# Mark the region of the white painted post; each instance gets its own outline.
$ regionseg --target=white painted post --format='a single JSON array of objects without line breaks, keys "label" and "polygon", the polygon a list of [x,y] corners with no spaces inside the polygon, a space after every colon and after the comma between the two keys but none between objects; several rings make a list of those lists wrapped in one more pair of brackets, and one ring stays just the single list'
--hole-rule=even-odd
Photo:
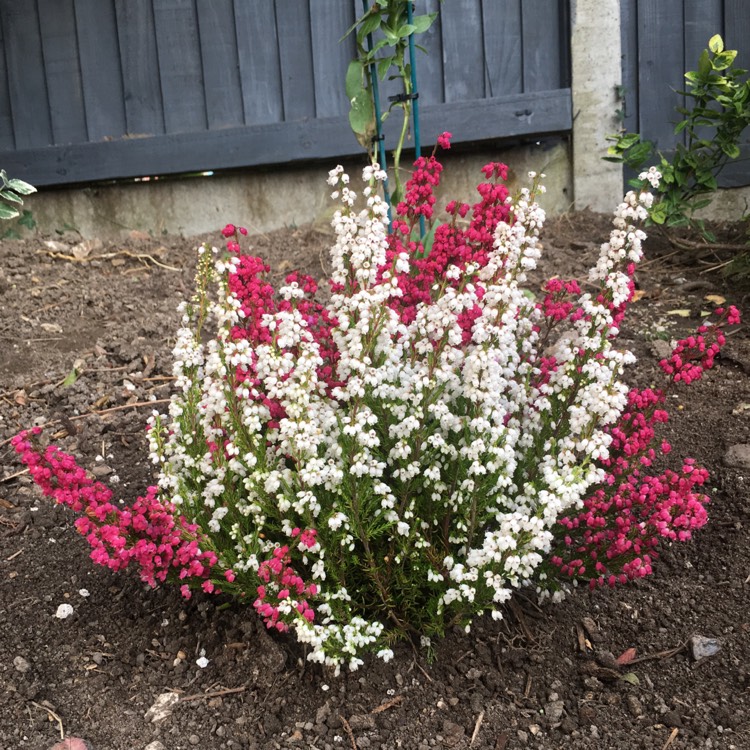
[{"label": "white painted post", "polygon": [[617,88],[621,83],[620,0],[571,0],[572,33],[571,50],[572,72],[573,146],[573,172],[574,204],[576,209],[590,208],[595,211],[611,212],[622,197],[623,188],[622,165],[602,160],[607,148],[606,136],[616,132],[620,125],[616,115],[618,105]]}]

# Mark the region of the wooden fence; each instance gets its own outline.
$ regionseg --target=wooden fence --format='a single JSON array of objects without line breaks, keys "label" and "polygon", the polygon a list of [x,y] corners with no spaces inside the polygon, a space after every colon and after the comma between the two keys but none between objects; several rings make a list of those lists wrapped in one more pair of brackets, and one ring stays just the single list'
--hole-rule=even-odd
[{"label": "wooden fence", "polygon": [[[680,116],[674,109],[678,106],[689,106],[679,92],[685,88],[684,72],[696,69],[699,56],[713,34],[722,34],[727,48],[739,50],[738,65],[750,69],[750,2],[746,0],[621,0],[623,76],[624,125],[628,131],[641,133],[644,137],[655,142],[660,151],[670,152],[685,135],[675,136],[674,127]],[[725,187],[750,185],[750,133],[739,160],[728,165],[720,177],[720,184]]]},{"label": "wooden fence", "polygon": [[[12,174],[39,186],[274,164],[362,153],[347,124],[348,105],[343,89],[345,70],[354,53],[352,38],[339,41],[362,8],[362,0],[0,0],[0,165]],[[440,9],[440,19],[420,40],[429,52],[418,56],[417,68],[424,140],[430,141],[442,130],[451,130],[460,142],[567,132],[571,127],[568,2],[559,0],[417,0],[417,13]],[[383,92],[383,98],[395,93],[391,84]]]}]

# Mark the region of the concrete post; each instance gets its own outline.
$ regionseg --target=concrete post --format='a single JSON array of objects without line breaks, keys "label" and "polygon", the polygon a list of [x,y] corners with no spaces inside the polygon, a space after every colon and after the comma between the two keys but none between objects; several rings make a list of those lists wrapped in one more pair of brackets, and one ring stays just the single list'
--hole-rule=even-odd
[{"label": "concrete post", "polygon": [[621,82],[620,0],[572,0],[572,39],[571,43],[573,131],[573,176],[574,204],[576,209],[590,208],[595,211],[608,212],[613,211],[623,194],[622,166],[602,160],[607,148],[606,136],[617,131],[620,125],[616,116],[618,102],[616,88]]}]

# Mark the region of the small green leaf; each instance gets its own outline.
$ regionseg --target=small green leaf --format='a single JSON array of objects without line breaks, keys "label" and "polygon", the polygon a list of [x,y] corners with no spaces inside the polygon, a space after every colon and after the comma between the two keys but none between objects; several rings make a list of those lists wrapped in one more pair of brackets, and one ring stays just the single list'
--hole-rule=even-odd
[{"label": "small green leaf", "polygon": [[652,221],[656,224],[660,225],[664,223],[666,219],[666,210],[667,208],[664,203],[659,203],[650,210],[649,216]]},{"label": "small green leaf", "polygon": [[18,223],[22,226],[26,227],[27,229],[32,230],[36,228],[37,224],[33,217],[32,212],[28,210],[24,210],[21,216],[18,220]]},{"label": "small green leaf", "polygon": [[347,97],[351,102],[363,89],[363,78],[364,68],[361,60],[353,60],[348,66],[345,79],[345,89]]},{"label": "small green leaf", "polygon": [[359,93],[352,101],[349,116],[349,122],[352,129],[356,134],[364,136],[371,134],[374,130],[374,109],[372,100],[369,91],[363,89]]},{"label": "small green leaf", "polygon": [[7,220],[15,218],[19,216],[20,212],[14,207],[10,206],[0,203],[0,220]]},{"label": "small green leaf", "polygon": [[384,58],[378,61],[377,68],[377,73],[380,80],[385,79],[386,75],[392,64],[394,57],[387,57],[389,58]]},{"label": "small green leaf", "polygon": [[632,685],[637,686],[641,685],[639,679],[635,673],[629,672],[622,676],[621,679],[626,682]]},{"label": "small green leaf", "polygon": [[399,38],[404,39],[411,35],[415,31],[416,27],[412,24],[407,23],[401,26],[396,33]]},{"label": "small green leaf", "polygon": [[710,74],[712,68],[710,56],[708,50],[703,50],[700,56],[698,64],[698,72],[701,77],[704,78]]},{"label": "small green leaf", "polygon": [[73,368],[63,381],[62,384],[63,387],[67,387],[73,384],[78,380],[79,374],[75,368]]},{"label": "small green leaf", "polygon": [[37,189],[33,186],[19,179],[11,179],[7,182],[7,186],[13,190],[21,195],[28,195],[37,192]]},{"label": "small green leaf", "polygon": [[731,159],[735,159],[739,157],[741,152],[739,146],[735,143],[723,143],[721,146],[722,151]]},{"label": "small green leaf", "polygon": [[11,190],[0,190],[0,197],[11,202],[19,204],[23,204],[23,200]]},{"label": "small green leaf", "polygon": [[721,53],[724,48],[724,44],[721,35],[715,34],[709,41],[709,49],[715,54]]},{"label": "small green leaf", "polygon": [[357,31],[357,39],[363,46],[367,36],[379,28],[381,21],[381,17],[380,12],[372,9],[367,16],[363,18],[362,22]]},{"label": "small green leaf", "polygon": [[415,28],[415,34],[421,34],[428,30],[436,18],[438,14],[436,12],[428,14],[413,17],[412,22]]}]

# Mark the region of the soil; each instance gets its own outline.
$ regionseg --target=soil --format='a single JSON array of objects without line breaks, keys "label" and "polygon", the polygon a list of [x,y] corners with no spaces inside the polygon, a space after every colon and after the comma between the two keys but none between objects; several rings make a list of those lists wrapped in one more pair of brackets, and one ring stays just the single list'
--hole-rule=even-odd
[{"label": "soil", "polygon": [[[172,337],[177,325],[176,303],[191,292],[197,238],[135,236],[122,244],[82,243],[77,237],[0,242],[0,748],[48,749],[64,736],[85,738],[95,750],[334,748],[474,748],[478,750],[551,749],[750,748],[750,562],[747,452],[729,447],[750,443],[750,341],[745,325],[735,331],[715,368],[689,389],[670,388],[671,420],[664,433],[675,447],[670,459],[691,455],[712,472],[711,522],[691,543],[664,547],[653,577],[615,590],[579,591],[558,605],[540,604],[522,591],[500,621],[479,620],[470,634],[455,631],[436,644],[433,660],[403,644],[390,664],[370,659],[362,670],[337,677],[303,662],[301,650],[289,640],[270,638],[251,611],[204,595],[185,602],[176,588],[148,589],[134,573],[116,574],[90,563],[86,542],[73,530],[71,514],[42,499],[14,458],[8,439],[20,429],[46,423],[50,437],[111,485],[127,503],[152,482],[143,429],[152,404],[169,398]],[[663,384],[657,364],[671,338],[696,326],[713,293],[743,307],[745,290],[728,285],[690,252],[676,253],[658,237],[646,243],[648,261],[638,273],[639,294],[620,338],[640,359],[628,375],[634,385]],[[608,218],[580,212],[552,221],[546,231],[546,274],[581,275],[608,233]],[[320,278],[330,237],[312,226],[253,238],[253,245],[279,275],[297,266]],[[695,636],[718,639],[719,652],[696,661],[688,642]],[[152,723],[146,712],[165,692],[177,697],[168,718]],[[635,648],[635,662],[620,668],[614,658]],[[64,602],[75,610],[66,620],[54,616]],[[718,239],[736,241],[730,227]]]}]

